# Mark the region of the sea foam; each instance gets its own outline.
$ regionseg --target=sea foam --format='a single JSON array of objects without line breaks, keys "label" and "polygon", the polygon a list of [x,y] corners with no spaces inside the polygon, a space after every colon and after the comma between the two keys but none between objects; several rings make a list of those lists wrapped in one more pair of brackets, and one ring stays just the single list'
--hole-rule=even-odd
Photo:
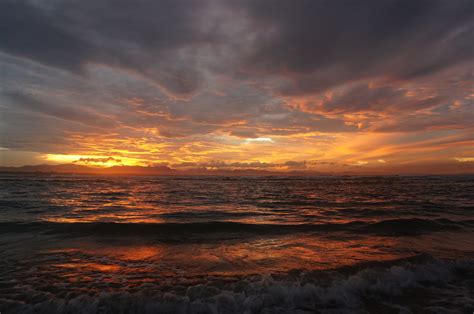
[{"label": "sea foam", "polygon": [[[424,256],[419,258],[398,262],[391,265],[368,265],[361,270],[356,272],[352,269],[310,272],[303,272],[296,276],[279,274],[242,278],[230,289],[204,283],[188,287],[183,294],[168,292],[151,292],[145,286],[136,293],[122,292],[89,294],[85,293],[69,298],[49,297],[35,304],[24,304],[4,298],[0,300],[2,312],[7,313],[316,313],[356,313],[389,310],[404,313],[418,312],[422,310],[431,313],[461,313],[474,309],[474,299],[471,293],[474,280],[474,260],[443,261]],[[425,297],[418,299],[421,291]],[[457,285],[451,285],[455,280]]]}]

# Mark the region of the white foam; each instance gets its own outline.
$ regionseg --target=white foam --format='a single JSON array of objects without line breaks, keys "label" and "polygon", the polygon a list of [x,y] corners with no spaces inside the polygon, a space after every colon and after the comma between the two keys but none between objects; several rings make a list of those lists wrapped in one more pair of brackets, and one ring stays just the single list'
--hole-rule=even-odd
[{"label": "white foam", "polygon": [[[276,280],[270,276],[263,276],[257,280],[244,279],[239,284],[241,291],[228,290],[211,285],[201,284],[189,287],[183,295],[167,292],[152,294],[145,285],[136,293],[123,292],[111,293],[101,293],[95,296],[82,295],[69,299],[53,297],[33,305],[23,304],[5,299],[0,300],[5,312],[24,313],[111,313],[123,311],[130,313],[280,313],[309,313],[317,310],[323,313],[352,313],[364,308],[366,300],[382,303],[405,314],[410,312],[408,308],[396,303],[391,304],[387,301],[390,297],[403,295],[409,289],[436,287],[439,294],[444,283],[452,282],[458,271],[470,272],[474,271],[474,261],[447,262],[433,261],[416,265],[407,263],[383,269],[368,268],[348,277],[337,274],[326,284],[317,285],[315,280],[309,281],[304,275],[296,280]],[[460,288],[458,306],[464,307],[474,304],[472,297],[463,294]],[[442,307],[428,304],[433,312],[442,312]],[[451,285],[450,290],[456,285]]]}]

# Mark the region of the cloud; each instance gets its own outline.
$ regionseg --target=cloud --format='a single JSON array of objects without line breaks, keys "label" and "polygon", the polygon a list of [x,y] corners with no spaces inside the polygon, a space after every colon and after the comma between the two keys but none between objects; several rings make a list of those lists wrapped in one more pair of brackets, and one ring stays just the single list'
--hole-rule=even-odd
[{"label": "cloud", "polygon": [[280,77],[283,81],[275,86],[275,90],[287,96],[309,94],[322,91],[331,87],[357,80],[378,77],[390,79],[411,79],[428,75],[472,59],[472,42],[474,42],[473,19],[474,8],[469,0],[443,1],[417,0],[365,1],[361,3],[357,1],[299,1],[295,3],[282,0],[274,1],[247,1],[245,8],[249,16],[249,30],[260,29],[255,34],[252,48],[245,58],[244,64],[247,71],[266,76]]},{"label": "cloud", "polygon": [[448,129],[469,128],[468,120],[474,118],[470,109],[472,105],[471,92],[467,82],[473,82],[472,74],[462,67],[448,70],[431,77],[407,82],[385,82],[359,81],[342,85],[316,95],[297,97],[286,97],[286,101],[293,107],[306,112],[344,120],[347,124],[380,132],[417,131],[443,128]]},{"label": "cloud", "polygon": [[352,1],[302,0],[295,3],[281,0],[245,1],[139,0],[132,3],[126,0],[66,1],[0,0],[0,64],[3,79],[0,89],[0,146],[15,151],[85,156],[116,156],[124,161],[131,157],[137,164],[164,163],[192,163],[219,166],[214,160],[221,160],[225,166],[246,167],[253,163],[259,167],[301,168],[317,166],[328,168],[343,167],[362,161],[369,163],[360,168],[385,167],[411,160],[452,160],[453,156],[470,156],[474,115],[472,90],[473,78],[474,7],[469,0],[424,0]]},{"label": "cloud", "polygon": [[459,162],[474,162],[474,157],[454,157],[453,159]]},{"label": "cloud", "polygon": [[270,139],[272,138],[268,138],[262,137],[263,138],[257,137],[259,138],[247,138],[245,141],[245,143],[274,143],[274,140]]},{"label": "cloud", "polygon": [[111,157],[107,157],[103,158],[80,158],[77,160],[73,161],[73,163],[87,163],[85,164],[92,163],[100,163],[104,164],[110,162],[119,163],[123,162],[119,159],[118,159]]},{"label": "cloud", "polygon": [[270,162],[262,162],[258,161],[252,162],[229,162],[213,160],[209,162],[188,162],[175,164],[171,164],[171,168],[183,169],[185,168],[190,169],[197,168],[220,169],[255,169],[278,170],[297,170],[306,169],[309,163],[306,161],[287,161],[282,163]]},{"label": "cloud", "polygon": [[80,37],[57,24],[47,12],[47,11],[33,5],[28,1],[11,1],[7,0],[0,3],[0,35],[3,39],[0,43],[0,49],[11,54],[28,58],[50,65],[73,71],[78,71],[82,65],[93,52],[93,48]]},{"label": "cloud", "polygon": [[0,36],[5,39],[0,44],[0,49],[7,53],[31,59],[50,66],[78,73],[84,72],[87,64],[96,63],[123,68],[139,73],[153,80],[166,91],[178,95],[186,95],[193,92],[199,85],[201,79],[194,55],[193,50],[202,43],[213,41],[212,30],[208,31],[202,29],[200,20],[205,18],[206,2],[164,0],[158,1],[141,0],[133,2],[104,0],[92,1],[60,1],[36,2],[24,0],[5,0],[0,3]]},{"label": "cloud", "polygon": [[0,93],[0,97],[5,97],[8,101],[13,102],[17,111],[24,110],[31,111],[37,113],[39,113],[57,118],[80,123],[93,127],[100,128],[113,128],[116,126],[116,122],[109,118],[80,107],[68,106],[63,106],[56,104],[42,101],[37,99],[32,95],[27,94],[15,91],[8,91]]}]

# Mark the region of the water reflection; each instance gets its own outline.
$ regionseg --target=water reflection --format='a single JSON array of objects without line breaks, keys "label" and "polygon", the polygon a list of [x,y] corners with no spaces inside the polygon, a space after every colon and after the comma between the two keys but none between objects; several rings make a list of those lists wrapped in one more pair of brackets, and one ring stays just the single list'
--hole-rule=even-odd
[{"label": "water reflection", "polygon": [[31,304],[51,300],[72,300],[76,297],[109,294],[115,303],[114,293],[125,292],[119,296],[151,295],[161,292],[179,295],[193,295],[191,287],[213,286],[241,293],[243,285],[252,290],[251,278],[267,274],[290,277],[305,272],[339,269],[346,266],[385,261],[427,253],[435,257],[457,259],[472,256],[474,251],[472,212],[472,182],[463,178],[312,178],[156,178],[39,176],[11,179],[7,183],[0,181],[4,207],[0,214],[0,253],[1,269],[0,280],[6,288],[0,290],[0,299],[10,299],[17,303]]},{"label": "water reflection", "polygon": [[290,236],[252,239],[244,242],[240,241],[194,243],[158,244],[143,244],[139,242],[130,242],[126,245],[101,244],[94,240],[74,242],[69,242],[66,249],[53,248],[43,251],[43,254],[50,256],[54,266],[64,269],[64,273],[70,276],[72,272],[77,276],[99,276],[100,272],[122,276],[127,276],[141,274],[141,278],[145,279],[174,276],[190,277],[214,275],[219,276],[240,276],[253,274],[286,272],[293,269],[322,269],[335,268],[372,260],[387,260],[413,255],[410,251],[404,250],[399,239],[392,239],[372,237],[364,237],[344,240],[321,236],[298,235]]},{"label": "water reflection", "polygon": [[[66,176],[52,179],[36,179],[37,188],[29,187],[28,201],[18,194],[9,194],[6,186],[6,198],[14,202],[30,201],[34,203],[35,212],[42,220],[60,222],[90,222],[105,221],[143,223],[222,221],[234,221],[248,223],[268,223],[281,224],[342,222],[354,220],[367,221],[376,221],[391,218],[405,217],[458,219],[467,217],[465,209],[473,207],[472,200],[469,196],[473,184],[462,178],[449,181],[432,179],[428,180],[417,180],[410,178],[345,178],[341,177],[327,178],[292,178],[280,179],[262,178],[258,179],[246,178],[194,178],[96,177],[70,178]],[[11,220],[13,214],[23,214],[21,209],[4,218]],[[454,194],[449,197],[443,192],[446,188]]]}]

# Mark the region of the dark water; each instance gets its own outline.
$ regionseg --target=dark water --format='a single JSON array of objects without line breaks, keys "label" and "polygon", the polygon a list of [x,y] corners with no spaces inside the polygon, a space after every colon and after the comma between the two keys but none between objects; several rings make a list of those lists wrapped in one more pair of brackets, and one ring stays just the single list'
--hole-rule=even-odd
[{"label": "dark water", "polygon": [[1,174],[0,181],[0,313],[392,313],[472,313],[474,306],[474,176],[380,177],[173,177],[134,177],[18,175]]}]

